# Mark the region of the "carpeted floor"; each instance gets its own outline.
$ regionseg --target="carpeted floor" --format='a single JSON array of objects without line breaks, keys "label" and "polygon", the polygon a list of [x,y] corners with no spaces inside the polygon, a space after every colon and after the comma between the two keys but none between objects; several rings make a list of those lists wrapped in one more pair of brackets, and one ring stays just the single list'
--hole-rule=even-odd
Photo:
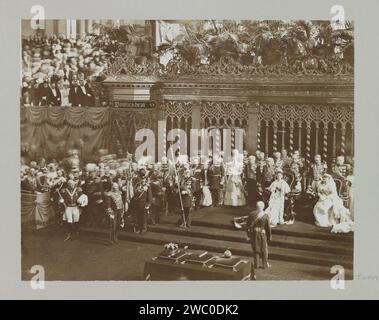
[{"label": "carpeted floor", "polygon": [[[234,230],[231,221],[235,216],[244,215],[248,212],[249,208],[207,208],[195,212],[193,216],[193,226],[190,231],[185,231],[176,227],[177,215],[164,217],[163,224],[152,226],[147,234],[142,236],[127,232],[122,233],[122,240],[118,246],[108,246],[106,242],[106,230],[98,229],[83,229],[78,239],[72,241],[64,242],[65,232],[61,227],[50,227],[35,232],[24,230],[22,237],[25,251],[22,255],[22,280],[28,280],[32,276],[29,271],[32,266],[37,264],[45,267],[46,280],[80,280],[84,281],[101,280],[142,280],[143,271],[145,262],[158,254],[162,249],[162,245],[169,241],[190,245],[195,249],[202,249],[218,253],[223,252],[225,246],[231,247],[234,253],[249,259],[250,251],[249,245],[245,240],[244,232]],[[353,275],[352,269],[353,253],[353,235],[332,235],[329,230],[321,229],[311,224],[302,222],[298,222],[290,226],[282,226],[274,229],[273,241],[270,245],[270,256],[272,268],[264,270],[257,270],[258,280],[326,280],[331,278],[330,267],[337,262],[345,263],[352,266],[346,269],[346,279],[351,279]]]},{"label": "carpeted floor", "polygon": [[[125,241],[121,241],[119,246],[107,246],[104,238],[81,236],[76,241],[62,242],[66,234],[61,230],[51,229],[38,231],[37,233],[24,233],[23,239],[27,253],[22,254],[22,280],[29,281],[32,276],[29,271],[33,265],[42,265],[45,269],[46,280],[57,281],[85,281],[106,280],[111,281],[142,280],[144,263],[162,250],[162,246],[150,244]],[[314,266],[307,264],[295,263],[272,260],[270,269],[258,269],[256,273],[259,280],[318,280],[331,278],[330,268],[321,266]],[[346,273],[347,280],[352,277],[351,270]]]}]

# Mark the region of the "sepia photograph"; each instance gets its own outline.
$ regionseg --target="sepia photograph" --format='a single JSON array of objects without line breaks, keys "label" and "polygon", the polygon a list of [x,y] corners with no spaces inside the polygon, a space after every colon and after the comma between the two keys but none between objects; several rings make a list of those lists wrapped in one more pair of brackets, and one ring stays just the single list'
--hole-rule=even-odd
[{"label": "sepia photograph", "polygon": [[20,136],[21,280],[29,281],[32,266],[43,266],[46,281],[162,281],[232,280],[236,281],[331,280],[331,270],[349,280],[354,280],[354,136],[354,21],[303,20],[160,20],[22,19],[20,23]]}]

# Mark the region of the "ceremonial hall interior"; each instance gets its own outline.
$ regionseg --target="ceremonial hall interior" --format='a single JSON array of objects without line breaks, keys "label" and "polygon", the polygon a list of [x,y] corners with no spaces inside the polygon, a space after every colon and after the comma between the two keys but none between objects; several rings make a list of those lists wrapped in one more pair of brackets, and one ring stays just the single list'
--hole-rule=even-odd
[{"label": "ceremonial hall interior", "polygon": [[354,204],[354,26],[352,22],[265,20],[86,20],[21,20],[20,132],[21,136],[21,224],[22,280],[30,280],[30,268],[34,265],[44,265],[47,280],[328,280],[341,271],[348,280],[353,278]]}]

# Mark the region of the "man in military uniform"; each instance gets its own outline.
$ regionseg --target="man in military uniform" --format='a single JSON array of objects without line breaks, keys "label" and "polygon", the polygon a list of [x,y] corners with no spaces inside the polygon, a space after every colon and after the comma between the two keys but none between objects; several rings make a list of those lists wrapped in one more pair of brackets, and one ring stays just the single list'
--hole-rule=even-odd
[{"label": "man in military uniform", "polygon": [[264,171],[265,165],[266,167],[265,155],[263,152],[259,151],[256,152],[257,156],[257,161],[258,159],[256,172],[257,180],[257,184],[258,182],[261,186],[263,183]]},{"label": "man in military uniform", "polygon": [[198,157],[194,157],[193,159],[192,176],[192,192],[195,199],[195,210],[198,210],[201,206],[201,202],[202,194],[201,185],[203,182],[203,170],[202,168]]},{"label": "man in military uniform", "polygon": [[62,197],[61,202],[64,204],[65,208],[64,221],[66,221],[68,228],[68,235],[64,241],[70,240],[73,234],[78,232],[78,225],[80,217],[80,213],[78,205],[79,192],[78,188],[73,180],[69,180],[67,183],[67,188],[63,189],[61,192]]},{"label": "man in military uniform", "polygon": [[103,214],[103,188],[101,179],[98,175],[98,173],[94,167],[93,170],[88,173],[88,176],[83,187],[84,192],[88,195],[88,205],[86,209],[86,222],[88,226],[95,226],[99,224],[102,218]]},{"label": "man in military uniform", "polygon": [[247,204],[255,208],[257,196],[257,180],[256,173],[257,167],[256,160],[255,156],[249,156],[248,160],[248,164],[246,165],[244,175],[246,183],[246,188],[248,196],[247,197]]},{"label": "man in military uniform", "polygon": [[209,168],[208,173],[210,188],[211,193],[214,206],[220,206],[222,203],[222,197],[221,195],[225,177],[225,171],[221,161],[221,157],[215,156],[214,159]]},{"label": "man in military uniform", "polygon": [[301,185],[303,169],[304,168],[304,164],[301,159],[298,151],[295,151],[293,155],[292,156],[292,160],[290,168],[290,172],[294,175],[295,179],[295,185],[294,187],[295,191],[300,192],[302,191],[302,185]]},{"label": "man in military uniform", "polygon": [[102,175],[101,176],[101,180],[104,192],[108,192],[111,191],[112,183],[113,183],[111,175],[111,171],[109,166],[104,166],[104,171]]},{"label": "man in military uniform", "polygon": [[327,164],[322,162],[321,155],[318,154],[314,156],[314,163],[310,166],[309,173],[309,181],[308,185],[310,185],[312,189],[313,192],[317,193],[317,186],[322,177],[327,171]]},{"label": "man in military uniform", "polygon": [[288,155],[288,153],[286,149],[283,149],[281,152],[281,159],[283,162],[283,166],[282,168],[285,172],[285,170],[289,170],[290,166],[292,162],[292,158]]},{"label": "man in military uniform", "polygon": [[163,176],[158,165],[155,165],[155,166],[150,176],[150,183],[152,195],[152,200],[151,209],[153,216],[153,224],[160,223],[162,211],[165,209],[164,206],[165,188],[163,182]]},{"label": "man in military uniform", "polygon": [[182,173],[182,177],[179,180],[179,186],[182,205],[182,222],[180,226],[181,227],[186,228],[190,228],[191,226],[191,213],[193,205],[192,196],[193,196],[191,188],[192,183],[191,180],[191,174],[190,170],[186,170]]},{"label": "man in military uniform", "polygon": [[346,164],[345,163],[345,157],[341,155],[336,158],[336,163],[332,168],[333,177],[340,179],[345,180],[346,177],[348,172],[350,169],[350,165]]},{"label": "man in military uniform", "polygon": [[282,159],[281,158],[281,154],[280,152],[276,152],[272,155],[274,155],[275,168],[277,172],[278,170],[283,170],[284,163]]},{"label": "man in military uniform", "polygon": [[162,159],[160,169],[162,178],[163,192],[163,210],[166,215],[167,215],[168,211],[168,204],[169,188],[170,182],[169,184],[170,176],[170,170],[167,157],[162,157]]},{"label": "man in military uniform", "polygon": [[341,155],[336,158],[336,163],[332,167],[332,175],[334,179],[338,179],[343,181],[342,182],[339,192],[345,206],[348,206],[349,200],[349,183],[346,179],[348,175],[352,168],[351,165],[345,163],[345,157]]},{"label": "man in military uniform", "polygon": [[276,172],[274,159],[270,157],[268,159],[267,157],[266,163],[263,169],[263,181],[262,185],[264,189],[265,188],[269,187],[275,178],[275,172]]},{"label": "man in military uniform", "polygon": [[124,205],[121,192],[117,183],[113,183],[111,191],[107,194],[106,201],[106,212],[108,216],[109,220],[109,244],[118,244],[118,234],[123,220],[124,210]]},{"label": "man in military uniform", "polygon": [[136,212],[137,224],[136,231],[141,234],[147,231],[147,215],[151,205],[152,201],[152,194],[150,185],[148,179],[146,175],[146,170],[143,168],[139,168],[138,175],[135,180],[134,191],[133,205]]},{"label": "man in military uniform", "polygon": [[243,150],[243,164],[245,168],[248,164],[248,161],[249,155],[247,151],[248,150]]}]

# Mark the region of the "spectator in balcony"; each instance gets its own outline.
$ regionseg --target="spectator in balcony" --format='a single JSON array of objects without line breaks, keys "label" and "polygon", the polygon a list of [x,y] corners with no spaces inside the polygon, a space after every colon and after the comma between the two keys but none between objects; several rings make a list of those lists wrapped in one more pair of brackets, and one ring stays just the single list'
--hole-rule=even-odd
[{"label": "spectator in balcony", "polygon": [[47,78],[39,87],[38,92],[38,97],[39,95],[38,101],[39,101],[38,105],[40,106],[44,106],[48,105],[50,94],[49,82]]},{"label": "spectator in balcony", "polygon": [[51,82],[49,87],[49,91],[47,105],[52,106],[61,106],[62,101],[61,97],[61,93],[58,87],[57,86],[56,82]]},{"label": "spectator in balcony", "polygon": [[94,106],[95,102],[94,100],[94,96],[92,90],[87,82],[83,79],[79,79],[77,92],[78,104],[80,106]]},{"label": "spectator in balcony", "polygon": [[74,74],[69,64],[65,64],[63,67],[63,78],[64,80],[69,82],[70,84],[72,81],[72,79]]},{"label": "spectator in balcony", "polygon": [[69,103],[73,106],[78,106],[80,105],[79,100],[79,91],[78,80],[74,79],[73,80],[73,81],[69,91]]}]

